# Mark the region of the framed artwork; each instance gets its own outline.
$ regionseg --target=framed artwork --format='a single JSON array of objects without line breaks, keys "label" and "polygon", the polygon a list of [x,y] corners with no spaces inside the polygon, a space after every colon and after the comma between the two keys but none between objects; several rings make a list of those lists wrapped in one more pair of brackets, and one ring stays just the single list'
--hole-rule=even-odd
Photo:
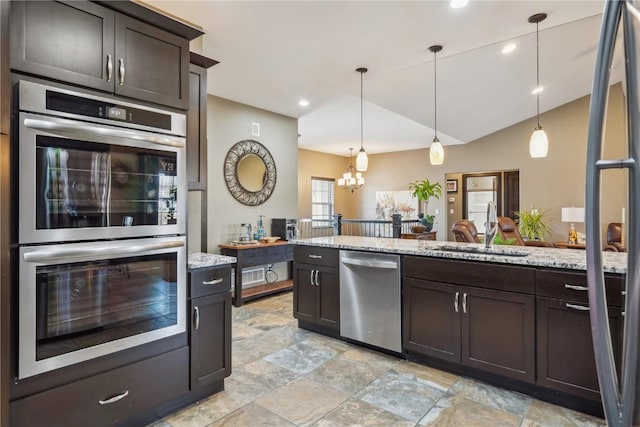
[{"label": "framed artwork", "polygon": [[376,191],[376,219],[390,220],[392,214],[398,213],[402,215],[402,219],[413,219],[417,217],[418,211],[418,200],[412,197],[410,191]]},{"label": "framed artwork", "polygon": [[452,179],[454,180],[447,180],[446,183],[446,187],[447,193],[457,193],[458,189],[458,180],[456,179]]}]

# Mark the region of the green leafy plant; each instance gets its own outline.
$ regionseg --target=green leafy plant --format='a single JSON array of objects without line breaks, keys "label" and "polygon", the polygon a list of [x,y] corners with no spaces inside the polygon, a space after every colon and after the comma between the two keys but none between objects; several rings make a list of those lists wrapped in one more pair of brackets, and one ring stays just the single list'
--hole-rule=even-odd
[{"label": "green leafy plant", "polygon": [[504,239],[499,233],[494,237],[493,244],[496,245],[513,245],[517,242],[515,238],[508,238]]},{"label": "green leafy plant", "polygon": [[424,218],[429,222],[433,223],[434,216],[426,214],[428,203],[431,198],[439,199],[442,194],[442,187],[440,183],[432,183],[427,179],[419,180],[409,184],[409,189],[413,198],[414,196],[419,201],[424,203]]},{"label": "green leafy plant", "polygon": [[550,234],[552,230],[547,220],[547,213],[531,207],[529,210],[523,210],[515,212],[519,219],[518,229],[523,238],[531,240],[538,240],[545,241],[545,235]]}]

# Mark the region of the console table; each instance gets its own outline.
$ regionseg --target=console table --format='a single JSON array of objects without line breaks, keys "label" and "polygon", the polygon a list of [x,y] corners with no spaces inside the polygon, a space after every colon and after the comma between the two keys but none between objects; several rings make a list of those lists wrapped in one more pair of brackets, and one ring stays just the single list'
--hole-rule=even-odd
[{"label": "console table", "polygon": [[436,239],[436,231],[429,231],[431,232],[415,233],[402,233],[400,237],[403,239],[410,239],[427,240],[431,240],[435,241]]},{"label": "console table", "polygon": [[287,290],[291,290],[293,286],[291,279],[284,280],[263,286],[259,286],[245,291],[245,295],[243,295],[242,281],[242,272],[244,268],[252,267],[271,264],[282,262],[287,262],[288,277],[292,277],[293,247],[286,241],[277,241],[272,243],[263,243],[247,245],[225,244],[219,245],[221,254],[236,257],[235,279],[233,304],[237,307],[242,306],[244,301]]}]

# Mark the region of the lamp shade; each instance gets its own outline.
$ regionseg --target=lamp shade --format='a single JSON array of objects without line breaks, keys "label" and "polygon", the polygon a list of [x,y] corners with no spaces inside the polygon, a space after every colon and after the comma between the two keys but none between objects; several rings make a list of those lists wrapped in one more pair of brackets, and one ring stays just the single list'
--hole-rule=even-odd
[{"label": "lamp shade", "polygon": [[561,209],[561,222],[568,222],[572,223],[576,222],[580,223],[584,222],[585,218],[585,213],[584,208],[576,207],[567,207]]},{"label": "lamp shade", "polygon": [[361,148],[358,153],[356,159],[356,169],[357,171],[366,172],[368,167],[368,158],[367,154],[364,149],[365,148]]},{"label": "lamp shade", "polygon": [[430,147],[429,156],[431,165],[442,165],[444,160],[444,152],[443,147],[439,140],[435,138]]},{"label": "lamp shade", "polygon": [[546,157],[548,152],[548,138],[545,131],[541,127],[535,129],[531,137],[529,147],[530,157],[535,158],[539,158]]}]

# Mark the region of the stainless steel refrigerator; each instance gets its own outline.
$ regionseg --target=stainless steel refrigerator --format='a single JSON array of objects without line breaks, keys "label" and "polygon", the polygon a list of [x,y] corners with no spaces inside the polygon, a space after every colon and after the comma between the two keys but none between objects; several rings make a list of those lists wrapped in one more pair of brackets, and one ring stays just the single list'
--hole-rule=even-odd
[{"label": "stainless steel refrigerator", "polygon": [[[598,376],[607,423],[611,426],[640,426],[640,376],[639,341],[638,337],[640,322],[640,264],[638,260],[640,245],[640,199],[637,194],[640,189],[640,98],[638,53],[640,38],[640,1],[634,0],[625,1],[613,0],[605,3],[596,61],[589,116],[586,179],[586,199],[587,268],[591,325]],[[628,188],[627,203],[629,207],[626,233],[627,251],[626,293],[623,350],[621,375],[618,379],[612,348],[612,340],[609,330],[604,282],[600,208],[601,175],[605,169],[622,168],[628,172]],[[621,159],[602,159],[602,148],[610,72],[618,29],[623,39],[625,61],[628,157]]]}]

